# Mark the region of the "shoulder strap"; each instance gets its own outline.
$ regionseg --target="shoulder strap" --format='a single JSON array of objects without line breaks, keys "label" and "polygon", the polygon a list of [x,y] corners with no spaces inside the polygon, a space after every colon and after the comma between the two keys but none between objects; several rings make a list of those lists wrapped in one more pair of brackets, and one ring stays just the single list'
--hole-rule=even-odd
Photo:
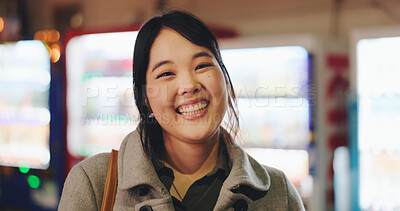
[{"label": "shoulder strap", "polygon": [[115,199],[117,187],[118,173],[118,166],[117,162],[118,158],[118,151],[113,149],[111,153],[108,166],[106,179],[102,202],[101,211],[108,211],[113,210]]}]

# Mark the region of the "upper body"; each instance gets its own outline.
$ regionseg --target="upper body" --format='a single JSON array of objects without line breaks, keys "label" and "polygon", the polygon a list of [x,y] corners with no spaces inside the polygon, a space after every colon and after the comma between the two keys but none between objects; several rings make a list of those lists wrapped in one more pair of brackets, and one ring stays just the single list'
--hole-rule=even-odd
[{"label": "upper body", "polygon": [[[217,41],[205,24],[190,14],[175,11],[151,19],[142,26],[136,37],[133,62],[133,77],[135,102],[139,112],[139,123],[136,132],[131,133],[122,143],[118,157],[118,185],[114,207],[118,210],[149,208],[156,210],[178,209],[182,203],[186,209],[203,209],[228,210],[233,207],[240,210],[257,210],[264,209],[283,210],[287,209],[296,210],[303,209],[300,198],[292,185],[280,171],[262,166],[249,156],[235,144],[239,121],[236,98],[228,72],[222,60]],[[90,210],[100,209],[109,154],[101,154],[79,164],[72,169],[66,181],[59,209],[69,210],[73,209]],[[204,177],[209,177],[211,182],[202,188],[198,185]],[[162,173],[165,166],[173,172],[172,177]],[[214,159],[217,152],[222,150],[224,159]],[[222,174],[213,172],[218,166],[222,166]],[[226,130],[221,126],[224,117],[227,121]],[[172,185],[175,191],[170,190]]]},{"label": "upper body", "polygon": [[[230,173],[222,185],[214,210],[304,210],[300,197],[293,185],[281,171],[270,167],[263,166],[244,152],[242,148],[236,145],[226,146],[230,164]],[[118,157],[118,184],[115,202],[113,210],[138,210],[142,207],[149,206],[153,210],[174,210],[173,200],[167,189],[159,179],[151,160],[145,153],[140,142],[140,136],[136,130],[125,138],[121,145]],[[109,153],[103,153],[90,158],[74,166],[70,172],[65,183],[58,210],[100,210],[101,206],[109,158]],[[202,210],[200,206],[197,210]]]}]

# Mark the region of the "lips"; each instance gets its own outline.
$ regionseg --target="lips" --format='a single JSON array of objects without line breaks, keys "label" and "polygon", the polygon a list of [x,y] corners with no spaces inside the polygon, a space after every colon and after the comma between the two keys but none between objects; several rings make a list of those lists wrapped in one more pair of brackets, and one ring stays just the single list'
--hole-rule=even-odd
[{"label": "lips", "polygon": [[179,114],[181,114],[184,118],[188,119],[192,119],[199,118],[204,115],[205,115],[209,102],[208,100],[202,100],[195,102],[191,103],[187,103],[176,108],[176,112]]}]

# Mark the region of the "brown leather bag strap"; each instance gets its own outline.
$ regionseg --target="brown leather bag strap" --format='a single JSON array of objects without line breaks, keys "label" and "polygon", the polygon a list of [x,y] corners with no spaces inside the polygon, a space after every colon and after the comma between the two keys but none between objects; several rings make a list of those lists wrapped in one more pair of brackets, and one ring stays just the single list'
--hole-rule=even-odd
[{"label": "brown leather bag strap", "polygon": [[118,151],[113,149],[111,153],[108,166],[106,179],[102,202],[101,211],[112,211],[114,205],[117,187],[118,175],[118,166],[117,162],[118,158]]}]

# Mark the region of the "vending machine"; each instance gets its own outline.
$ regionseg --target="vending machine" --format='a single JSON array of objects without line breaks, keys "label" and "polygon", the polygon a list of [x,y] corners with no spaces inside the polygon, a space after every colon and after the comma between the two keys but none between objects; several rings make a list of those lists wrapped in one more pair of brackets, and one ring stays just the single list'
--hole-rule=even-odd
[{"label": "vending machine", "polygon": [[70,169],[77,162],[87,157],[103,152],[109,152],[113,149],[118,149],[120,144],[125,136],[136,128],[138,117],[138,113],[133,99],[132,78],[132,60],[134,45],[137,33],[136,28],[129,30],[120,30],[115,32],[71,33],[67,34],[66,53],[67,106],[67,148],[68,160],[67,169]]},{"label": "vending machine", "polygon": [[400,193],[400,115],[400,65],[399,61],[400,49],[400,31],[396,28],[365,29],[353,32],[353,74],[352,87],[355,93],[352,99],[354,120],[352,124],[352,152],[353,164],[352,169],[354,173],[352,178],[354,203],[351,208],[362,210],[400,210],[400,204],[399,197]]},{"label": "vending machine", "polygon": [[[50,59],[47,47],[40,41],[29,40],[0,44],[0,210],[17,209],[38,210],[55,209],[58,198],[57,186],[50,165],[55,159],[51,156],[50,135],[51,110],[49,101],[51,80]],[[48,198],[48,194],[53,195]]]},{"label": "vending machine", "polygon": [[311,84],[311,65],[310,54],[304,47],[292,45],[272,46],[243,42],[239,48],[233,40],[229,44],[223,45],[222,57],[231,79],[236,93],[240,120],[240,131],[238,140],[245,148],[247,152],[262,164],[275,167],[284,171],[285,173],[298,189],[308,206],[313,187],[310,162],[309,147],[311,142],[312,124],[312,104],[314,99],[310,98]]}]

